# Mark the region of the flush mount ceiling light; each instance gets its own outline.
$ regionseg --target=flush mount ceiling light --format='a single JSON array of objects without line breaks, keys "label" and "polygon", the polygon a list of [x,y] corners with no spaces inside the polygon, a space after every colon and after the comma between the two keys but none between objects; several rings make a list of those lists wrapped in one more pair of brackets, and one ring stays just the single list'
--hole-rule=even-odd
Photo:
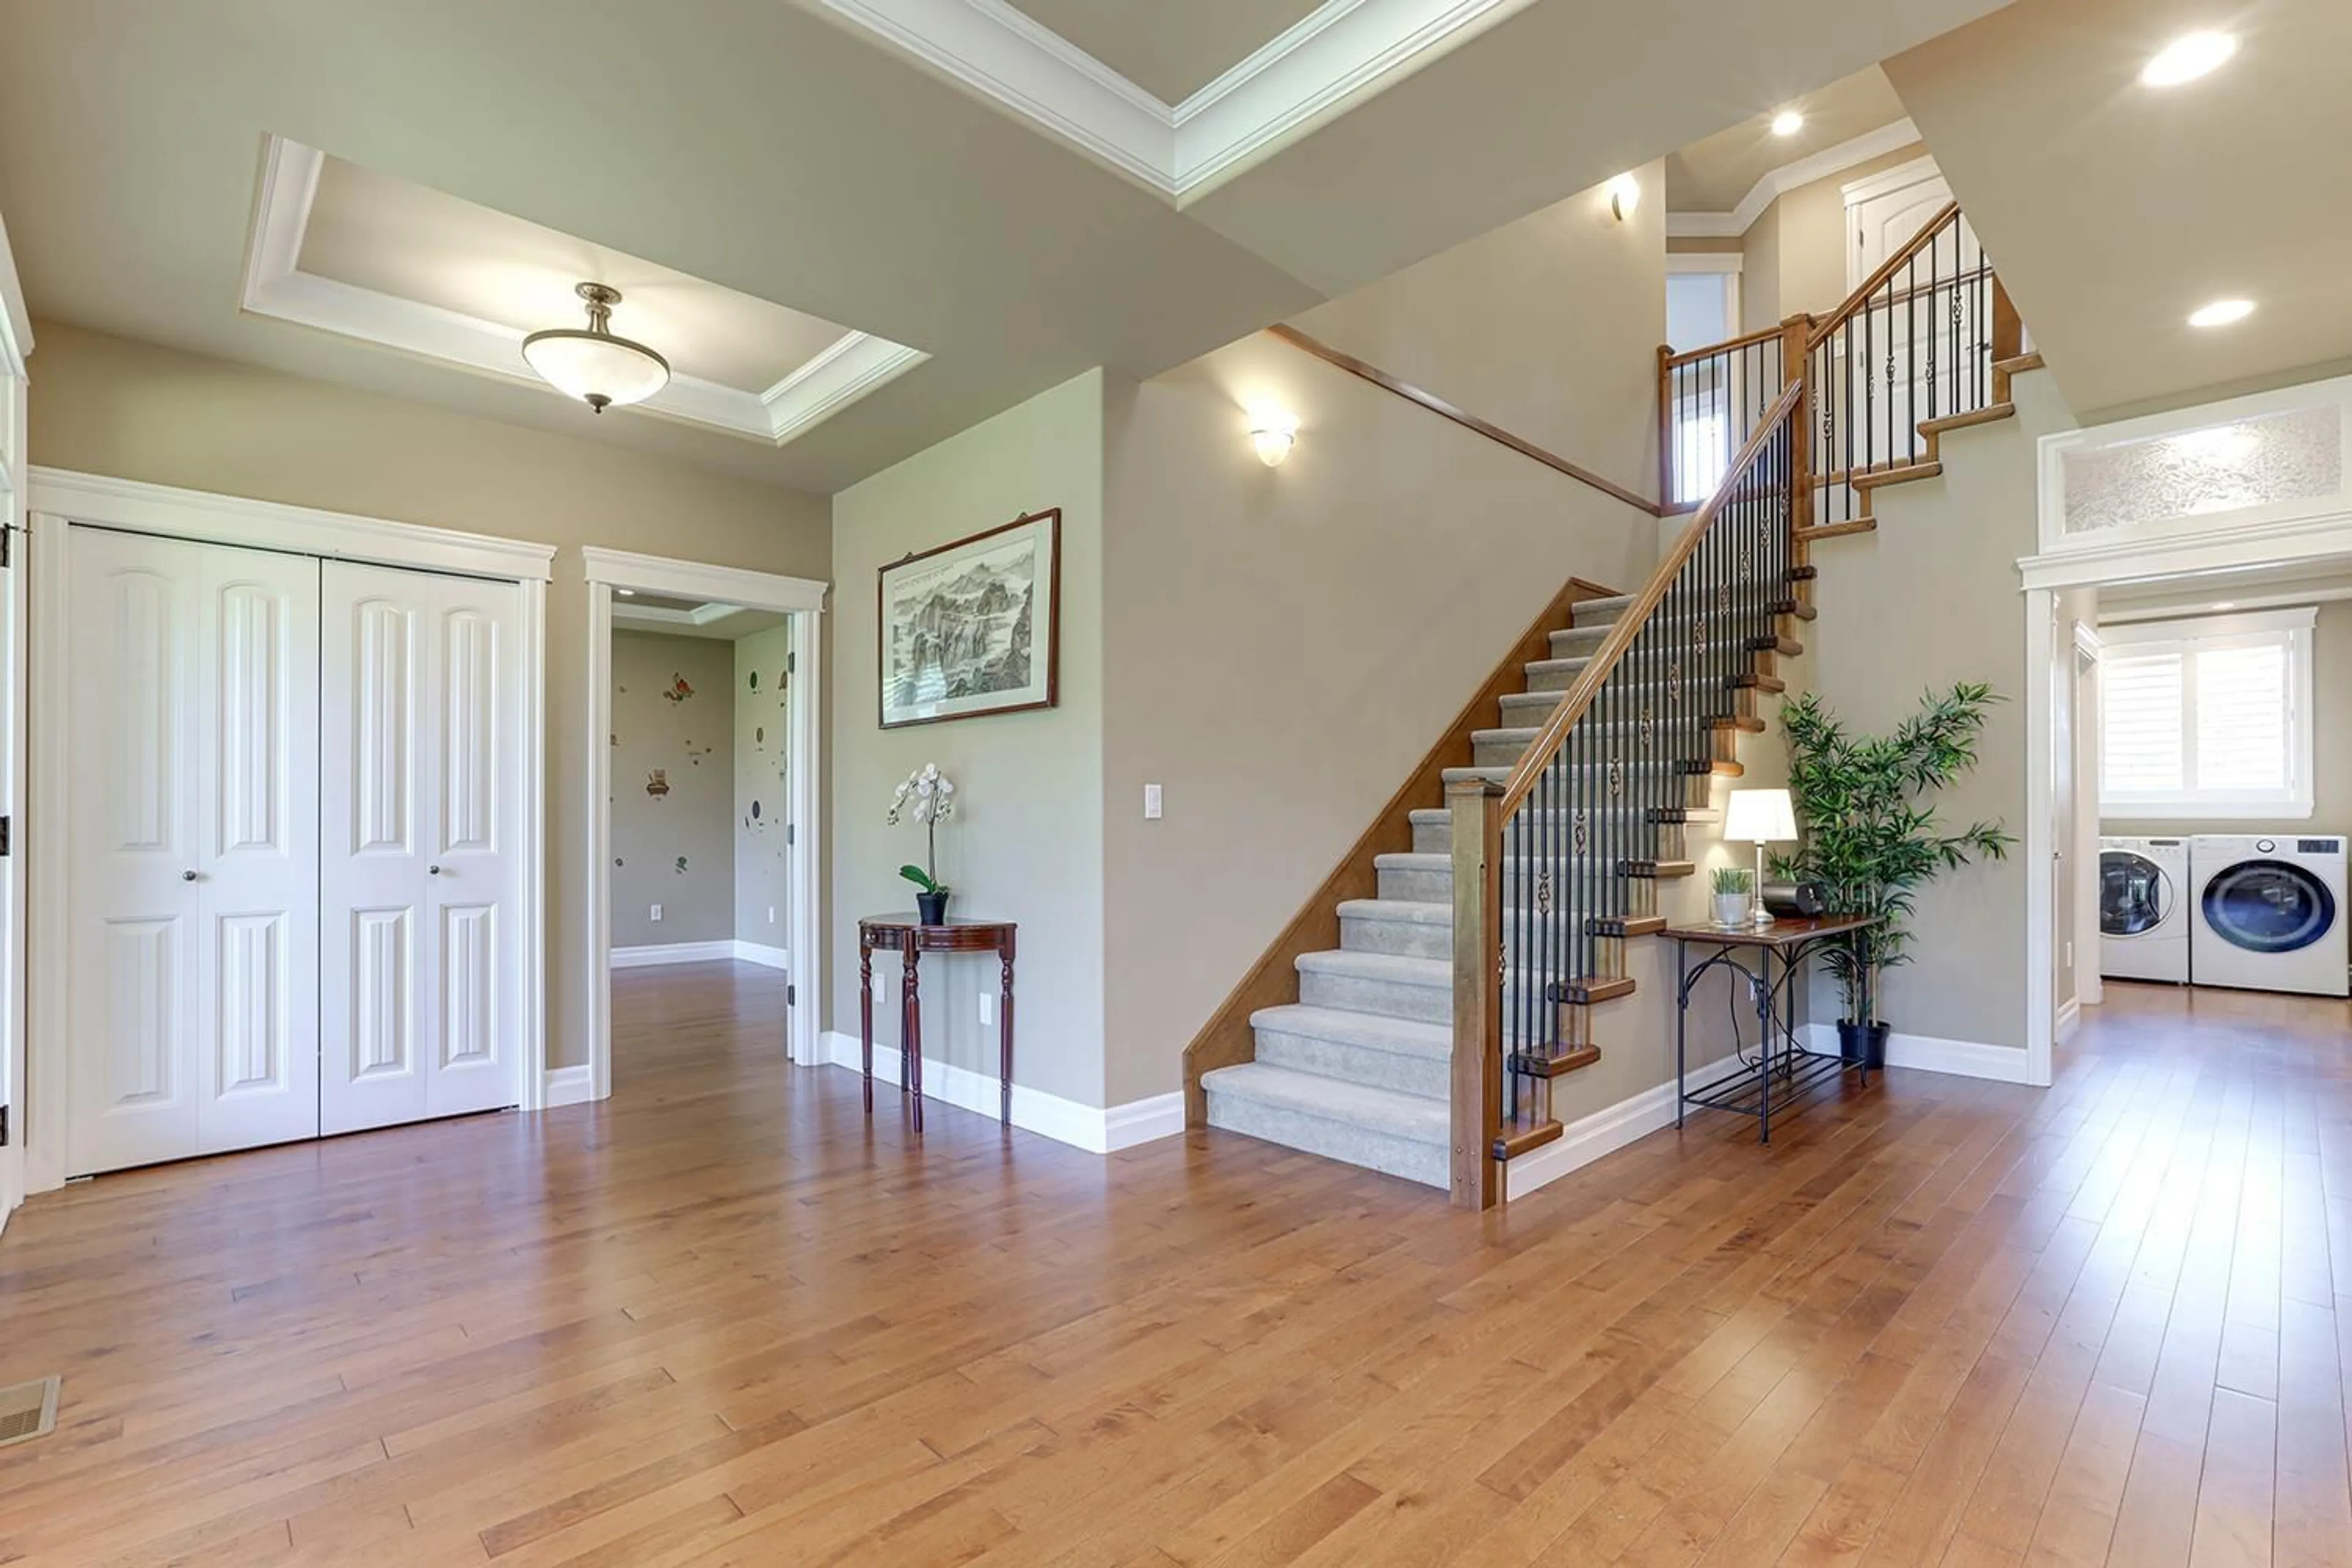
[{"label": "flush mount ceiling light", "polygon": [[667,360],[647,346],[613,334],[609,328],[611,308],[621,300],[620,291],[596,282],[581,282],[574,290],[586,304],[588,325],[585,329],[551,329],[526,336],[521,350],[524,359],[539,375],[563,393],[582,400],[599,415],[608,406],[637,404],[659,392],[671,377]]},{"label": "flush mount ceiling light", "polygon": [[2139,75],[2144,85],[2161,88],[2182,84],[2206,75],[2229,60],[2238,48],[2237,40],[2231,34],[2202,30],[2173,40],[2149,60]]},{"label": "flush mount ceiling light", "polygon": [[1771,120],[1769,129],[1775,136],[1787,137],[1797,133],[1805,124],[1805,116],[1794,108],[1779,111]]},{"label": "flush mount ceiling light", "polygon": [[2188,318],[2189,324],[2200,328],[2210,328],[2231,324],[2242,321],[2252,313],[2255,308],[2253,301],[2242,299],[2225,299],[2213,301],[2193,311]]},{"label": "flush mount ceiling light", "polygon": [[1638,207],[1642,195],[1642,187],[1636,176],[1629,172],[1612,178],[1603,187],[1608,198],[1612,215],[1621,222],[1630,219]]}]

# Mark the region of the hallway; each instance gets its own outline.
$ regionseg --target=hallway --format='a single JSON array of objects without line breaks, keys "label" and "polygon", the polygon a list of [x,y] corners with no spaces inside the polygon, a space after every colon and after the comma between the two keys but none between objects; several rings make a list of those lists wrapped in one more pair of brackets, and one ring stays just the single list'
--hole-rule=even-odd
[{"label": "hallway", "polygon": [[1096,1158],[940,1105],[917,1144],[888,1089],[868,1125],[851,1073],[781,1065],[772,972],[713,965],[624,972],[616,991],[617,1093],[608,1105],[438,1124],[107,1177],[32,1203],[0,1246],[5,1376],[65,1373],[58,1434],[0,1454],[0,1559],[55,1563],[2344,1563],[2352,1560],[2342,1333],[2352,1319],[2352,1057],[2342,1005],[2120,985],[2064,1050],[2053,1091],[1908,1074],[1805,1110],[1766,1152],[1727,1118],[1655,1135],[1491,1218],[1461,1215],[1417,1187],[1218,1132]]}]

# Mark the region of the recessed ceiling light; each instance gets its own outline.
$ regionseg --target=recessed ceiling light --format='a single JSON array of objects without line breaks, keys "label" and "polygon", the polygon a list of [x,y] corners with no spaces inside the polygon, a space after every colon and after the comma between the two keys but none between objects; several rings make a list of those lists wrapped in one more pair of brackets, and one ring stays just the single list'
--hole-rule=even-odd
[{"label": "recessed ceiling light", "polygon": [[2252,314],[2255,308],[2253,301],[2242,299],[2225,299],[2213,301],[2193,311],[2187,319],[2190,325],[2201,328],[2210,328],[2234,323]]},{"label": "recessed ceiling light", "polygon": [[1779,112],[1770,122],[1770,129],[1773,134],[1783,137],[1793,135],[1804,126],[1805,119],[1801,112],[1790,108]]},{"label": "recessed ceiling light", "polygon": [[2208,74],[2230,59],[2238,47],[2236,37],[2227,33],[2208,31],[2188,34],[2169,43],[2147,62],[2139,78],[2145,85],[2160,88],[2182,84]]}]

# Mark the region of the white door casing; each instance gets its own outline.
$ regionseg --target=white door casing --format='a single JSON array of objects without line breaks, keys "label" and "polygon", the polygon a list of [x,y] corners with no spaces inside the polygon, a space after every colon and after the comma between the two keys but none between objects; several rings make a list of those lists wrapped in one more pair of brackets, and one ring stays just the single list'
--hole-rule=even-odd
[{"label": "white door casing", "polygon": [[318,562],[307,558],[80,528],[69,531],[68,639],[72,699],[71,774],[82,801],[74,815],[68,921],[71,1106],[67,1169],[70,1175],[316,1135],[317,1128]]},{"label": "white door casing", "polygon": [[322,797],[331,804],[321,830],[321,988],[331,1005],[322,1025],[320,1131],[330,1134],[512,1106],[520,1102],[523,1053],[523,678],[524,605],[520,584],[329,561],[324,567]]}]

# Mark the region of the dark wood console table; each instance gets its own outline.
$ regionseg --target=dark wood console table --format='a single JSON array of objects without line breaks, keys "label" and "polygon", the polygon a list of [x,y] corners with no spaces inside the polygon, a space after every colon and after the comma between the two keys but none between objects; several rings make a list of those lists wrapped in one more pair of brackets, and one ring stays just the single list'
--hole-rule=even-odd
[{"label": "dark wood console table", "polygon": [[[1667,928],[1662,934],[1676,943],[1676,1126],[1681,1128],[1688,1107],[1722,1110],[1759,1120],[1761,1142],[1769,1143],[1777,1078],[1780,1101],[1785,1110],[1796,1094],[1858,1067],[1835,1057],[1811,1056],[1796,1047],[1794,982],[1808,957],[1827,947],[1848,945],[1871,921],[1855,917],[1783,918],[1768,926],[1727,928],[1707,924]],[[1760,1032],[1756,1058],[1750,1061],[1736,1042],[1732,1068],[1696,1090],[1686,1084],[1687,1008],[1692,987],[1706,973],[1718,969],[1745,978],[1753,997]],[[1714,949],[1693,966],[1692,948]]]},{"label": "dark wood console table", "polygon": [[865,917],[859,921],[861,1014],[861,1066],[866,1111],[873,1108],[873,1006],[872,956],[877,948],[898,952],[901,960],[901,1089],[908,1095],[912,1126],[921,1131],[923,1118],[919,965],[922,952],[994,952],[1000,962],[1000,1121],[1009,1126],[1013,1051],[1013,971],[1017,926],[1013,922],[952,919],[940,925],[924,924],[912,913]]}]

